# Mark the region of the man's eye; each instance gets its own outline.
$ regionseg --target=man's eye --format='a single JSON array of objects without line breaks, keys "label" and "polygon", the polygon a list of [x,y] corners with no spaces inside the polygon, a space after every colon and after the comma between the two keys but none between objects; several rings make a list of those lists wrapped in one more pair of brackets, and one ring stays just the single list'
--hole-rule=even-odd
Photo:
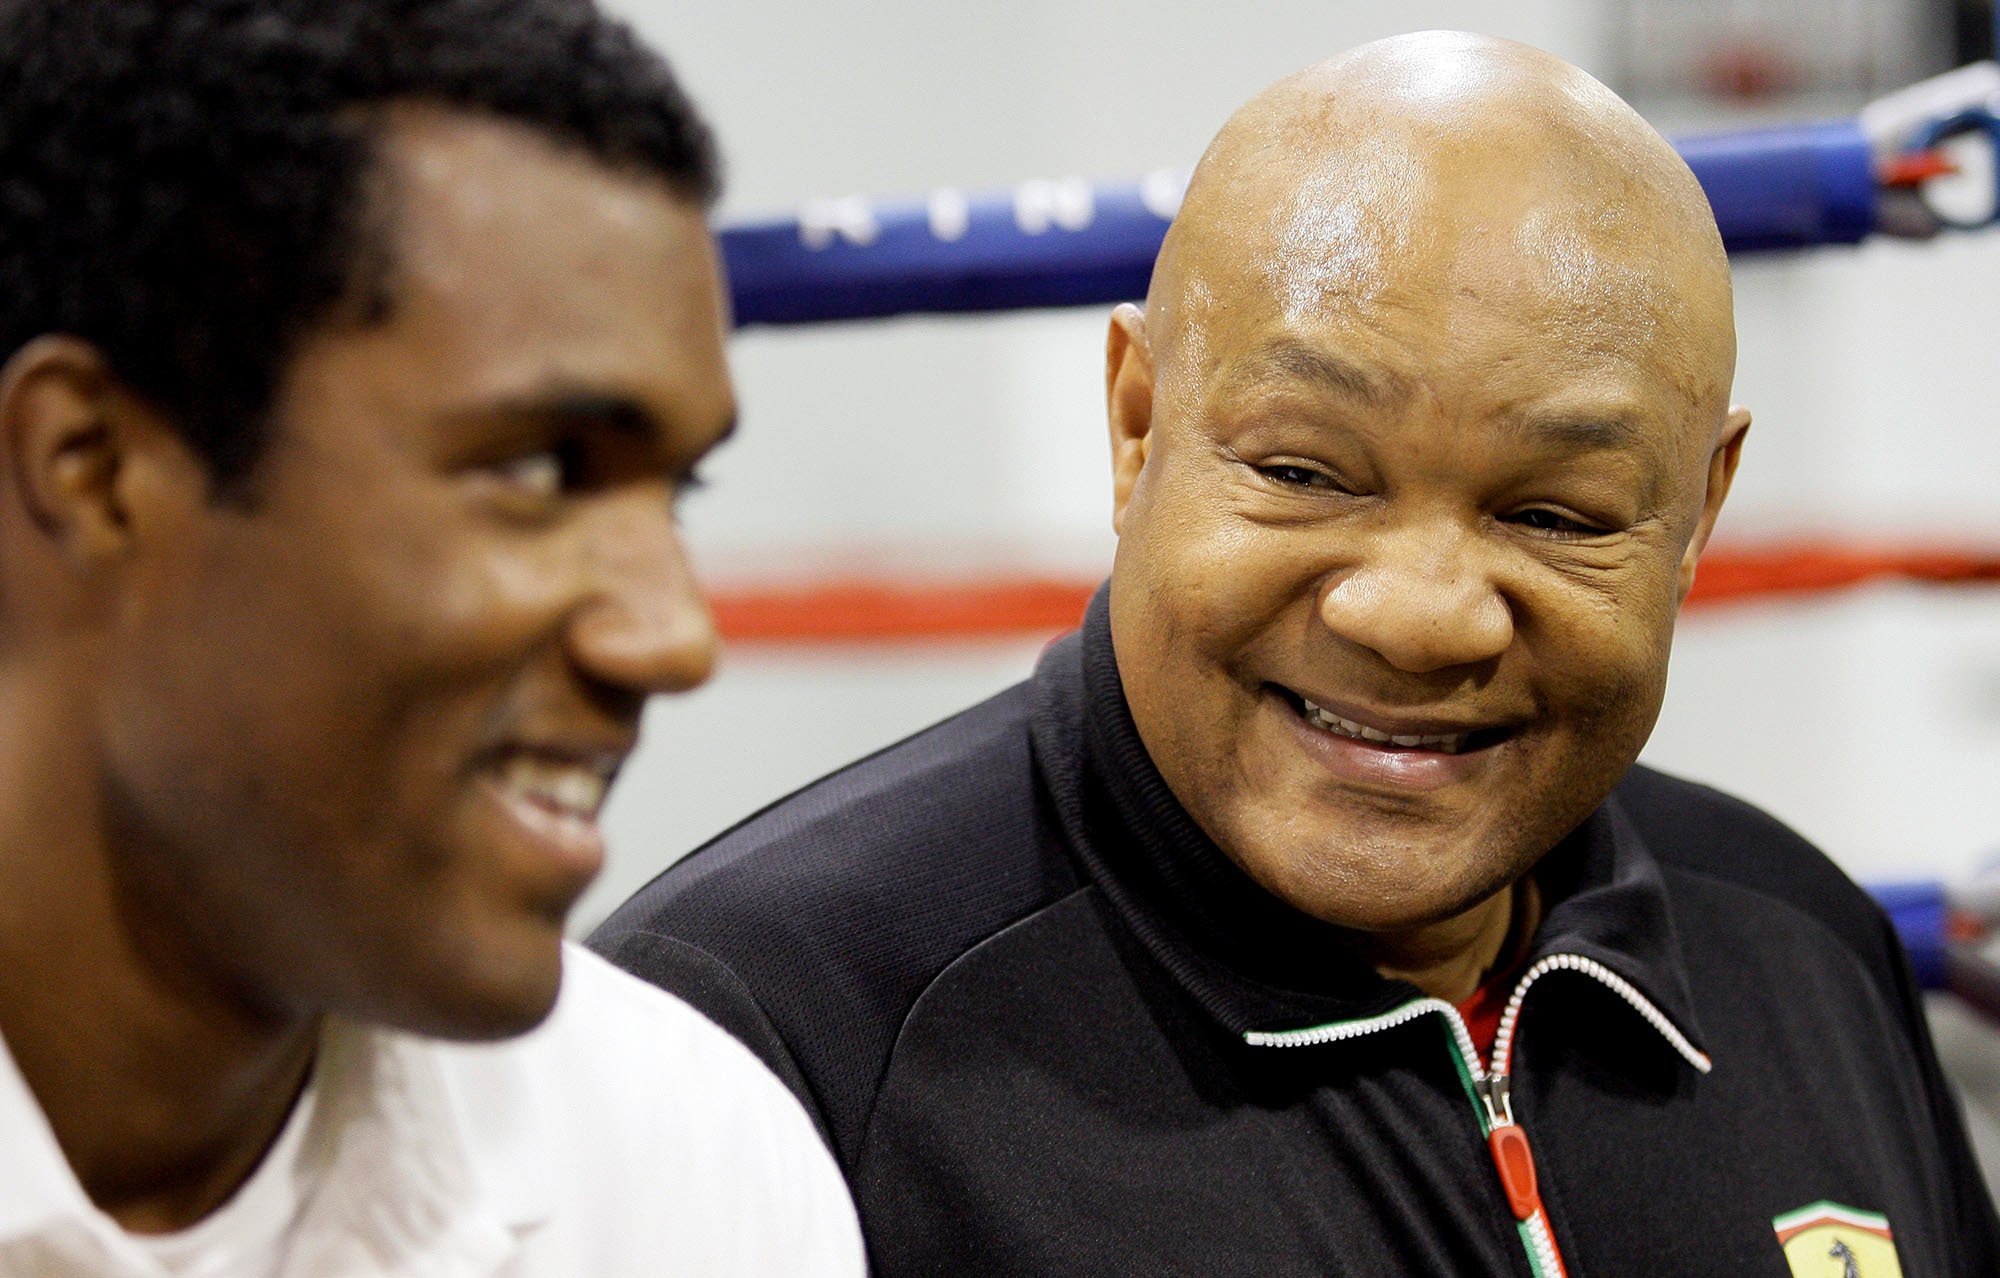
[{"label": "man's eye", "polygon": [[565,491],[569,469],[564,459],[552,448],[514,458],[496,467],[496,474],[510,487],[525,494],[537,497],[552,498]]},{"label": "man's eye", "polygon": [[1339,485],[1327,474],[1307,466],[1281,463],[1259,466],[1259,472],[1269,479],[1286,486],[1339,490]]},{"label": "man's eye", "polygon": [[1563,536],[1579,538],[1604,535],[1608,530],[1578,520],[1554,510],[1543,508],[1529,508],[1509,517],[1511,522],[1539,531],[1554,533]]}]

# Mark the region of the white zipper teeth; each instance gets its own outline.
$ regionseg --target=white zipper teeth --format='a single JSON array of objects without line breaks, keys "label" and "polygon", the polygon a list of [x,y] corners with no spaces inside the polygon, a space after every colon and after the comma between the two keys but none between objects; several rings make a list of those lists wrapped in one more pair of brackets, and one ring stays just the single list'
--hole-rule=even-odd
[{"label": "white zipper teeth", "polygon": [[[1483,1087],[1493,1078],[1507,1075],[1513,1038],[1527,989],[1549,971],[1570,970],[1590,976],[1617,994],[1668,1040],[1683,1057],[1705,1074],[1713,1067],[1708,1057],[1698,1051],[1655,1005],[1628,982],[1597,961],[1576,954],[1558,954],[1539,960],[1520,978],[1510,996],[1497,1029],[1490,1073],[1484,1066],[1462,1016],[1455,1006],[1438,998],[1422,997],[1374,1017],[1287,1031],[1247,1031],[1244,1036],[1250,1046],[1291,1047],[1319,1045],[1353,1039],[1402,1025],[1433,1012],[1443,1016],[1451,1028],[1461,1058],[1476,1087]],[[1568,1272],[1556,1247],[1545,1211],[1539,1207],[1523,1226],[1537,1278],[1560,1278]],[[1494,1123],[1511,1122],[1511,1116],[1494,1111]],[[1490,1095],[1487,1099],[1489,1111],[1494,1103]]]},{"label": "white zipper teeth", "polygon": [[1566,1273],[1555,1246],[1550,1226],[1545,1211],[1538,1208],[1526,1224],[1528,1234],[1535,1256],[1539,1273],[1545,1278],[1555,1278]]},{"label": "white zipper teeth", "polygon": [[1414,1000],[1375,1017],[1286,1031],[1247,1031],[1244,1039],[1250,1046],[1281,1047],[1314,1046],[1357,1038],[1405,1024],[1431,1012],[1443,1015],[1450,1025],[1461,1053],[1477,1082],[1485,1082],[1486,1074],[1468,1029],[1456,1007],[1440,999],[1427,997]]},{"label": "white zipper teeth", "polygon": [[[1498,1023],[1490,1074],[1508,1074],[1513,1040],[1526,992],[1537,979],[1553,970],[1571,970],[1590,976],[1619,996],[1661,1034],[1683,1058],[1703,1074],[1712,1071],[1712,1060],[1696,1048],[1658,1007],[1629,982],[1596,960],[1578,954],[1556,954],[1537,961],[1518,981]],[[1374,1017],[1287,1031],[1246,1031],[1245,1042],[1252,1046],[1275,1047],[1313,1046],[1352,1039],[1399,1026],[1433,1012],[1445,1016],[1475,1083],[1484,1083],[1489,1076],[1458,1009],[1446,1001],[1426,996]]]},{"label": "white zipper teeth", "polygon": [[1505,1075],[1509,1072],[1514,1033],[1526,992],[1532,983],[1552,970],[1571,970],[1590,976],[1611,990],[1642,1016],[1686,1060],[1701,1073],[1709,1073],[1712,1068],[1712,1060],[1692,1044],[1658,1007],[1627,981],[1601,963],[1582,955],[1557,953],[1539,960],[1525,973],[1517,984],[1503,1012],[1497,1031],[1492,1059],[1492,1073]]},{"label": "white zipper teeth", "polygon": [[[1530,985],[1550,971],[1569,970],[1588,975],[1615,993],[1644,1018],[1696,1069],[1706,1074],[1713,1068],[1710,1058],[1696,1049],[1662,1012],[1634,986],[1598,961],[1577,954],[1556,954],[1537,961],[1520,978],[1510,996],[1497,1028],[1490,1072],[1484,1068],[1463,1017],[1455,1006],[1438,998],[1420,998],[1374,1017],[1290,1031],[1246,1031],[1245,1040],[1251,1046],[1291,1047],[1319,1045],[1361,1037],[1407,1023],[1433,1011],[1445,1017],[1452,1030],[1461,1057],[1477,1087],[1507,1075],[1520,1011]],[[1566,1273],[1545,1212],[1539,1207],[1524,1225],[1534,1267],[1542,1278],[1558,1278]],[[1494,1122],[1513,1121],[1497,1110],[1493,1115]]]}]

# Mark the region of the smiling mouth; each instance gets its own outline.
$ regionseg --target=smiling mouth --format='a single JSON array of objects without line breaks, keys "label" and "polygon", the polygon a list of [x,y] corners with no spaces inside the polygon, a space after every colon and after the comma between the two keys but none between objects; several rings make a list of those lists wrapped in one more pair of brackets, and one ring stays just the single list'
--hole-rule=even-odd
[{"label": "smiling mouth", "polygon": [[575,821],[594,822],[607,794],[616,765],[610,761],[566,759],[528,753],[513,753],[501,760],[496,770],[499,785],[509,794],[553,814]]},{"label": "smiling mouth", "polygon": [[1430,733],[1394,732],[1340,716],[1287,689],[1275,688],[1279,694],[1307,724],[1330,735],[1360,742],[1387,751],[1422,751],[1453,755],[1497,745],[1511,733],[1509,728],[1499,727]]}]

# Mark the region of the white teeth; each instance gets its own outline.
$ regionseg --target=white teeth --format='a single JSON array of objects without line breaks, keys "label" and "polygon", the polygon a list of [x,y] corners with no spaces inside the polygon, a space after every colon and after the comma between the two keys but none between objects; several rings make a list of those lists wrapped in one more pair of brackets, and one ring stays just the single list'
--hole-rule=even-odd
[{"label": "white teeth", "polygon": [[1390,743],[1391,735],[1358,723],[1333,716],[1326,716],[1322,711],[1322,717],[1330,719],[1338,725],[1339,729],[1347,734],[1376,743]]},{"label": "white teeth", "polygon": [[608,779],[598,770],[582,765],[518,754],[510,757],[502,770],[502,781],[507,787],[540,804],[586,819],[593,817],[603,801],[608,785]]},{"label": "white teeth", "polygon": [[1305,718],[1314,726],[1338,736],[1404,748],[1421,748],[1455,755],[1463,750],[1470,735],[1466,732],[1430,735],[1404,734],[1392,735],[1371,727],[1333,715],[1308,700],[1301,698],[1305,711]]}]

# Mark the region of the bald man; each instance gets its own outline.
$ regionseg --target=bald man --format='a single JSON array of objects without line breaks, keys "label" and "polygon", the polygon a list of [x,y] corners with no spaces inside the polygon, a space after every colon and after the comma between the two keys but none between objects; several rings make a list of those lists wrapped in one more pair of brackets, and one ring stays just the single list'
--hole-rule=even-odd
[{"label": "bald man", "polygon": [[856,1191],[878,1274],[1808,1275],[2000,1274],[1996,1227],[1891,928],[1864,895],[1797,835],[1737,800],[1633,766],[1662,702],[1673,625],[1735,472],[1749,417],[1729,405],[1734,349],[1728,265],[1701,189],[1667,144],[1606,88],[1549,55],[1503,41],[1434,32],[1371,44],[1279,83],[1232,118],[1200,164],[1145,301],[1112,316],[1107,372],[1118,552],[1110,584],[1025,684],[804,790],[717,839],[646,888],[596,935],[605,954],[706,1007],[774,1065],[822,1119]]}]

